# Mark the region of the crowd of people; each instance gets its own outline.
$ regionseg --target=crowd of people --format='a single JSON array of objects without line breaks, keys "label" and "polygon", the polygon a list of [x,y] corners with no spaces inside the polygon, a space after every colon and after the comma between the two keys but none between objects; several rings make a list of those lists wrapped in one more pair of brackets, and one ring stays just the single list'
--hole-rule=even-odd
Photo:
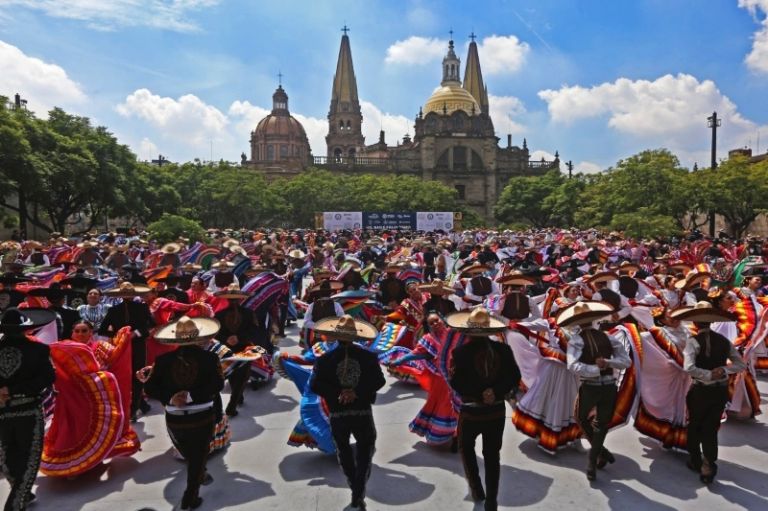
[{"label": "crowd of people", "polygon": [[[497,509],[502,441],[510,405],[513,426],[551,453],[585,438],[590,445],[585,472],[589,481],[616,459],[606,446],[609,430],[628,423],[666,449],[688,451],[687,467],[707,485],[717,477],[718,430],[723,420],[748,420],[760,413],[757,373],[768,368],[767,242],[752,236],[744,240],[709,239],[697,233],[661,240],[632,240],[617,232],[563,230],[438,232],[211,229],[205,243],[183,239],[157,245],[144,232],[90,233],[75,239],[54,232],[48,240],[11,240],[1,243],[0,312],[0,449],[11,490],[5,510],[23,510],[36,499],[32,489],[38,470],[49,477],[77,477],[110,458],[135,455],[141,445],[132,425],[154,406],[162,406],[175,455],[187,462],[187,482],[180,508],[193,510],[202,504],[201,486],[214,482],[206,469],[207,456],[230,443],[229,421],[237,417],[249,386],[255,390],[277,375],[292,380],[301,396],[299,415],[287,442],[336,455],[351,488],[351,507],[362,510],[377,437],[371,408],[387,374],[406,385],[420,385],[426,392],[426,401],[408,428],[430,445],[460,453],[471,498],[490,510]],[[300,326],[298,346],[276,348],[293,322]],[[474,446],[480,436],[486,476],[482,482]],[[230,392],[226,405],[220,393],[227,384]]]}]

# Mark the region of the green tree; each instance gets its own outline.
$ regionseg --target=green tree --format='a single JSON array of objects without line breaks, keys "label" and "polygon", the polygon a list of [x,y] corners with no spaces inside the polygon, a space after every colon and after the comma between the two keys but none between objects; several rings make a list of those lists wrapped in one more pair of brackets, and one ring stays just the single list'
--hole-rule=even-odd
[{"label": "green tree", "polygon": [[206,233],[202,226],[196,221],[181,216],[164,213],[160,219],[148,225],[146,230],[150,233],[150,237],[160,243],[165,243],[174,241],[181,236],[188,238],[192,242],[205,240]]},{"label": "green tree", "polygon": [[539,228],[557,224],[560,219],[552,208],[553,203],[558,201],[553,197],[548,204],[547,199],[554,195],[560,186],[564,184],[567,179],[558,169],[554,169],[541,176],[512,177],[504,188],[494,209],[494,213],[497,220],[509,224],[522,221],[529,223],[534,227]]},{"label": "green tree", "polygon": [[705,169],[697,173],[699,178],[697,182],[702,188],[715,213],[723,217],[732,236],[740,237],[744,234],[751,223],[761,214],[766,212],[765,199],[768,194],[768,159],[752,164],[745,157],[734,157],[722,162],[716,169]]}]

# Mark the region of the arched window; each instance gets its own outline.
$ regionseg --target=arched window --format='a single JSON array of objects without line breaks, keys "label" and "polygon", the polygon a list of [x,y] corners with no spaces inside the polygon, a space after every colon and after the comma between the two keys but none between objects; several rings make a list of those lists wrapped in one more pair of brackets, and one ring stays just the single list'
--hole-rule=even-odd
[{"label": "arched window", "polygon": [[340,130],[344,130],[344,121],[342,120],[339,121],[339,126]]},{"label": "arched window", "polygon": [[280,158],[283,159],[287,158],[289,154],[288,149],[288,145],[283,143],[280,147]]},{"label": "arched window", "polygon": [[453,170],[467,170],[467,156],[466,147],[461,146],[453,147]]},{"label": "arched window", "polygon": [[275,157],[275,150],[274,145],[270,144],[268,145],[267,146],[267,160],[270,161],[274,161]]},{"label": "arched window", "polygon": [[348,156],[351,158],[354,158],[356,154],[356,152],[355,148],[350,148],[348,152]]},{"label": "arched window", "polygon": [[340,163],[341,162],[342,154],[342,150],[339,148],[335,148],[334,151],[334,159],[336,163]]},{"label": "arched window", "polygon": [[346,125],[347,130],[351,130],[351,123],[348,119]]},{"label": "arched window", "polygon": [[455,188],[457,192],[458,198],[460,200],[464,200],[465,198],[466,192],[465,185],[455,185]]}]

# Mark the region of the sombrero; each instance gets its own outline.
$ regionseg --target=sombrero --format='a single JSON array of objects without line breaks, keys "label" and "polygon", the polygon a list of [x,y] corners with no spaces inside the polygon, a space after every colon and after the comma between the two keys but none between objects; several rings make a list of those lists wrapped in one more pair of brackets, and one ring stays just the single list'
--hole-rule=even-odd
[{"label": "sombrero", "polygon": [[349,315],[345,315],[340,318],[334,317],[324,319],[316,323],[314,329],[317,334],[326,335],[333,340],[345,341],[368,340],[374,340],[378,334],[377,329],[371,324],[361,320],[357,320]]},{"label": "sombrero", "polygon": [[14,307],[6,310],[0,317],[0,333],[19,333],[43,326],[56,320],[56,313],[47,309],[34,309],[30,308],[21,310]]},{"label": "sombrero", "polygon": [[122,282],[119,286],[105,291],[103,295],[118,298],[129,298],[141,296],[152,291],[148,286],[136,285],[130,282]]},{"label": "sombrero", "polygon": [[419,285],[419,290],[423,292],[429,293],[435,295],[443,296],[452,294],[455,292],[454,289],[447,285],[440,279],[433,279],[431,283]]},{"label": "sombrero", "polygon": [[222,243],[222,247],[230,249],[234,246],[239,246],[239,242],[235,239],[231,238]]},{"label": "sombrero", "polygon": [[616,273],[609,271],[604,271],[595,274],[590,277],[588,277],[587,282],[589,284],[594,284],[616,280],[618,280],[618,276]]},{"label": "sombrero", "polygon": [[234,300],[237,299],[245,299],[251,296],[248,293],[241,291],[240,287],[237,283],[233,282],[224,289],[216,292],[214,294],[217,298],[230,299]]},{"label": "sombrero", "polygon": [[234,263],[228,262],[230,261],[221,260],[212,265],[211,264],[211,269],[224,270],[228,270],[235,267]]},{"label": "sombrero", "polygon": [[175,254],[181,251],[181,247],[179,244],[175,243],[167,243],[167,244],[163,246],[160,250],[162,252],[166,254]]},{"label": "sombrero", "polygon": [[291,250],[288,254],[288,257],[292,259],[304,259],[306,258],[306,254],[302,251],[298,249],[293,249],[295,250]]},{"label": "sombrero", "polygon": [[214,319],[206,318],[192,318],[184,316],[177,321],[164,326],[159,329],[154,336],[155,340],[163,344],[183,345],[194,344],[210,339],[217,334],[220,328],[220,323]]},{"label": "sombrero", "polygon": [[699,284],[707,278],[711,277],[713,275],[708,272],[689,272],[684,279],[680,279],[674,284],[677,289],[682,290],[688,290],[697,284]]},{"label": "sombrero", "polygon": [[489,269],[484,265],[476,261],[475,263],[461,270],[459,277],[462,278],[473,276],[484,273]]},{"label": "sombrero", "polygon": [[610,315],[616,311],[609,303],[595,301],[583,301],[562,310],[556,317],[556,324],[561,327],[579,325],[592,322]]},{"label": "sombrero", "polygon": [[194,264],[192,263],[187,263],[179,267],[180,270],[184,272],[191,273],[196,273],[203,269],[201,265]]},{"label": "sombrero", "polygon": [[341,291],[345,287],[343,281],[338,281],[324,280],[324,281],[311,287],[307,292],[311,295],[326,294],[329,296],[335,293]]},{"label": "sombrero", "polygon": [[709,302],[703,301],[698,301],[694,307],[686,307],[680,308],[670,313],[670,318],[682,321],[689,321],[699,323],[704,323],[723,322],[736,321],[737,318],[735,314],[716,308]]},{"label": "sombrero", "polygon": [[502,332],[507,328],[507,323],[491,315],[485,308],[478,307],[468,311],[455,312],[447,316],[446,323],[450,328],[463,332],[468,335],[477,335],[482,336]]},{"label": "sombrero", "polygon": [[513,271],[497,278],[497,282],[503,285],[523,286],[528,285],[534,284],[536,282],[535,278],[529,275],[526,275],[519,271]]}]

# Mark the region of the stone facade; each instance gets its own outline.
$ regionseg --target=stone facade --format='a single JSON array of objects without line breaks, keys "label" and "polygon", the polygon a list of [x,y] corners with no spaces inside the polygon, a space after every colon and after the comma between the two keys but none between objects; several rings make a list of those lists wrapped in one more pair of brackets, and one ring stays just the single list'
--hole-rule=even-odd
[{"label": "stone facade", "polygon": [[362,131],[362,116],[352,58],[349,36],[345,33],[342,37],[333,83],[328,119],[329,125],[326,140],[326,155],[303,160],[303,165],[282,166],[279,161],[272,161],[269,166],[252,158],[248,164],[267,173],[268,177],[295,175],[310,165],[341,173],[360,173],[414,175],[426,180],[435,180],[456,189],[460,200],[491,222],[494,205],[510,177],[524,175],[539,175],[551,169],[559,169],[559,158],[552,161],[531,161],[526,140],[521,147],[512,146],[509,136],[506,147],[500,147],[489,112],[488,91],[483,81],[477,46],[473,39],[470,44],[462,82],[460,60],[456,55],[452,40],[442,64],[443,78],[439,86],[419,111],[414,122],[414,138],[406,137],[393,146],[387,145],[383,131],[377,143],[366,146]]}]

